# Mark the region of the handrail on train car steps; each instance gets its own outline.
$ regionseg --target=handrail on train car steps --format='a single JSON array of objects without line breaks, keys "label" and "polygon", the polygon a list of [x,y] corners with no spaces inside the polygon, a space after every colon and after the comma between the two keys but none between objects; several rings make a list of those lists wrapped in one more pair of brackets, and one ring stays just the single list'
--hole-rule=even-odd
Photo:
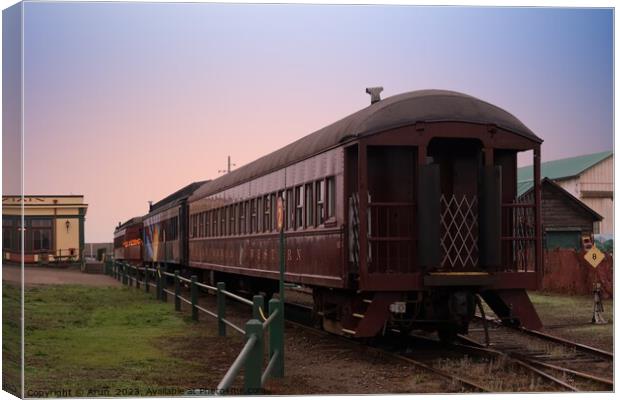
[{"label": "handrail on train car steps", "polygon": [[[249,394],[260,394],[268,377],[280,378],[284,376],[284,318],[283,305],[279,298],[271,298],[268,303],[268,317],[264,312],[264,297],[259,295],[254,296],[251,301],[228,291],[224,282],[218,282],[216,287],[197,282],[197,276],[193,275],[190,279],[182,277],[177,270],[172,273],[158,269],[136,266],[129,263],[112,259],[106,266],[106,273],[128,286],[144,284],[144,292],[149,293],[151,287],[156,287],[156,299],[166,302],[168,295],[174,297],[175,311],[181,311],[181,301],[191,306],[192,319],[198,321],[200,311],[218,320],[218,334],[226,337],[226,326],[246,336],[247,342],[219,384],[217,390],[217,394],[224,394],[230,388],[240,371],[244,369],[244,393]],[[246,322],[244,329],[236,325],[226,318],[226,301],[227,297],[253,307],[252,318]],[[200,287],[216,294],[217,313],[198,305],[198,291]],[[181,296],[181,281],[190,283],[190,299]],[[262,370],[265,342],[268,336],[269,359],[266,368]],[[174,290],[167,289],[166,277],[174,277]],[[155,284],[148,281],[151,279],[155,280]]]}]

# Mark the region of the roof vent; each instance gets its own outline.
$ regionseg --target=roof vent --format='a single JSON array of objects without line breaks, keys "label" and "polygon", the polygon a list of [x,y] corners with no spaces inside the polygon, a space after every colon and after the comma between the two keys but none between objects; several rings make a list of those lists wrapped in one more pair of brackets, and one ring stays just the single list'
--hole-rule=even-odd
[{"label": "roof vent", "polygon": [[381,101],[380,94],[383,90],[383,87],[369,87],[371,88],[366,88],[366,93],[371,95],[371,104]]}]

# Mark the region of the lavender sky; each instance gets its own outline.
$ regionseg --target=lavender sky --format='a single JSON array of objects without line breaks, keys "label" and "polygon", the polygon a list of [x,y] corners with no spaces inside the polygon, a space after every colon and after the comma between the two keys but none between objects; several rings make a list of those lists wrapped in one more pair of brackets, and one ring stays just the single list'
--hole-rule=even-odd
[{"label": "lavender sky", "polygon": [[611,10],[495,8],[452,8],[399,6],[225,5],[209,4],[25,3],[25,78],[25,193],[30,194],[83,194],[89,205],[86,227],[86,242],[111,241],[115,224],[146,212],[148,200],[157,200],[192,181],[218,177],[229,153],[238,167],[370,104],[364,87],[384,85],[384,97],[412,90],[432,88],[456,90],[484,99],[513,113],[544,140],[543,160],[611,149],[613,137],[612,41],[613,15]]}]

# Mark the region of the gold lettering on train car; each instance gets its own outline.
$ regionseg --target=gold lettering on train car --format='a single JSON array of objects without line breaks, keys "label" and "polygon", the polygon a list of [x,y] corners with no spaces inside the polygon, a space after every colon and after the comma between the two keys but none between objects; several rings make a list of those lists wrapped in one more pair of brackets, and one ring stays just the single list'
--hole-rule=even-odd
[{"label": "gold lettering on train car", "polygon": [[296,259],[297,261],[301,261],[302,259],[302,253],[300,248],[297,248],[296,251],[297,258]]},{"label": "gold lettering on train car", "polygon": [[287,249],[287,261],[292,261],[292,249]]}]

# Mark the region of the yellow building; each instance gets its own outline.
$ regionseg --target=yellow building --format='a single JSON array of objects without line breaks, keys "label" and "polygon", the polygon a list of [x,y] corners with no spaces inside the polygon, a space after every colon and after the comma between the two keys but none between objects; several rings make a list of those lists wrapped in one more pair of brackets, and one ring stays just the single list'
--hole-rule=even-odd
[{"label": "yellow building", "polygon": [[[84,197],[80,195],[41,195],[39,196],[3,196],[2,201],[3,230],[2,259],[17,262],[21,261],[21,234],[24,233],[24,262],[28,263],[49,262],[77,262],[84,249],[84,222],[88,205],[84,203]],[[22,209],[24,217],[24,229],[21,223]]]}]

